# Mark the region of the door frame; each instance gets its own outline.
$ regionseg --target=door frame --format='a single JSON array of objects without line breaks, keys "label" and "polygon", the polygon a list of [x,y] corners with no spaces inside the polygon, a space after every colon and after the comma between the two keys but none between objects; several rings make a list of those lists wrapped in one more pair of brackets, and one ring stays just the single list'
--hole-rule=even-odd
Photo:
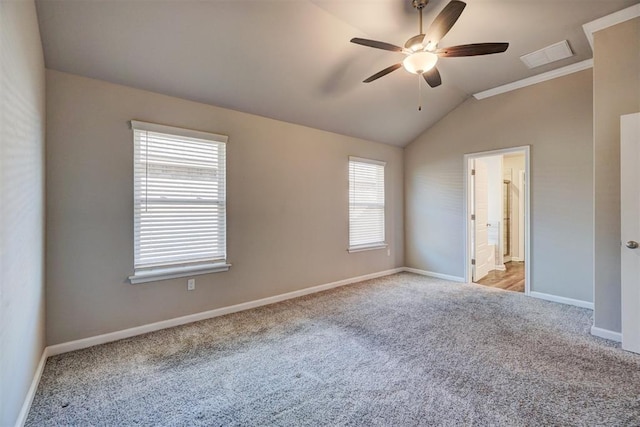
[{"label": "door frame", "polygon": [[473,232],[471,221],[472,208],[471,199],[472,180],[470,164],[472,160],[479,158],[499,155],[512,154],[518,152],[523,152],[525,156],[525,165],[524,194],[519,195],[524,202],[524,231],[525,295],[529,295],[531,291],[531,266],[530,209],[530,184],[531,180],[530,165],[530,145],[521,146],[487,151],[464,154],[464,174],[463,178],[464,188],[464,208],[465,250],[465,274],[464,278],[466,283],[472,283],[472,267],[471,262],[473,249],[471,245],[472,238],[471,233]]}]

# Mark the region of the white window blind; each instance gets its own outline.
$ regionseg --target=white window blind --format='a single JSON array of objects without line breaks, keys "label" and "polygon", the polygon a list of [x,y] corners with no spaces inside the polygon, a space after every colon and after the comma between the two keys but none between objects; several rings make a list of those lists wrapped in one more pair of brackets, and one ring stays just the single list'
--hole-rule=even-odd
[{"label": "white window blind", "polygon": [[384,177],[385,163],[377,161],[353,157],[349,157],[349,250],[354,251],[385,246],[385,206]]},{"label": "white window blind", "polygon": [[134,260],[135,276],[145,271],[170,267],[182,268],[219,262],[226,263],[226,136],[140,122],[131,121],[134,134]]}]

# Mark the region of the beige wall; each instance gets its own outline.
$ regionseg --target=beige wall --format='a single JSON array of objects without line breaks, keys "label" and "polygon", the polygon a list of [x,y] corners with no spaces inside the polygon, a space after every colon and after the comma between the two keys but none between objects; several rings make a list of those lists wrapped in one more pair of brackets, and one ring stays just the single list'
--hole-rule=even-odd
[{"label": "beige wall", "polygon": [[44,162],[45,82],[44,64],[35,8],[33,1],[4,1],[0,2],[0,211],[0,426],[12,426],[16,421],[45,346],[44,279]]},{"label": "beige wall", "polygon": [[[229,110],[54,71],[47,71],[47,210],[47,337],[50,345],[267,297],[334,281],[403,266],[403,189],[402,149]],[[132,285],[125,280],[133,272],[132,135],[126,124],[132,119],[195,129],[228,135],[228,259],[234,266],[227,272],[197,276],[196,291],[186,291],[186,278]],[[385,249],[348,254],[348,155],[386,161],[387,238],[391,255]]]},{"label": "beige wall", "polygon": [[483,100],[469,99],[405,148],[405,258],[407,266],[453,276],[464,277],[464,225],[463,154],[526,145],[531,145],[531,211],[532,255],[531,290],[584,301],[592,301],[592,270],[584,267],[593,261],[592,130],[592,72],[588,70]]},{"label": "beige wall", "polygon": [[594,275],[595,308],[594,325],[600,328],[617,332],[621,331],[620,239],[620,116],[640,111],[640,17],[594,33],[594,144],[595,162],[594,166],[595,218],[595,252]]}]

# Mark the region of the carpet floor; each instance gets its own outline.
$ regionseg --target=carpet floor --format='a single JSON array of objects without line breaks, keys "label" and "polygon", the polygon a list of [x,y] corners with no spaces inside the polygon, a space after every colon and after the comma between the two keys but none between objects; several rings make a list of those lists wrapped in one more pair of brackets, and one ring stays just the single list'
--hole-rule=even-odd
[{"label": "carpet floor", "polygon": [[159,426],[249,426],[256,425],[301,426],[335,425],[341,426],[488,425],[520,426],[549,425],[640,425],[640,356],[621,350],[617,344],[591,336],[592,311],[539,300],[516,293],[401,273],[267,306],[131,338],[49,358],[27,420],[27,426],[71,425],[120,426],[132,425]]}]

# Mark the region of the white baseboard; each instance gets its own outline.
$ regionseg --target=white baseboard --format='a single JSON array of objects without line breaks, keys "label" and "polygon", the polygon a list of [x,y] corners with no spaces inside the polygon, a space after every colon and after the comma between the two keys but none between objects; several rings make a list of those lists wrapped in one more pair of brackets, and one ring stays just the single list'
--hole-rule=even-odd
[{"label": "white baseboard", "polygon": [[524,259],[517,257],[513,257],[512,255],[511,260],[513,262],[524,262]]},{"label": "white baseboard", "polygon": [[[408,272],[440,279],[464,283],[465,279],[461,277],[438,273],[407,267],[401,267],[342,280],[257,300],[167,320],[91,337],[50,346],[45,348],[16,423],[16,427],[21,427],[26,420],[48,357],[143,334],[220,316],[250,309],[275,303],[343,286],[402,272]],[[537,298],[593,309],[593,303],[535,292],[531,292],[530,295]],[[605,338],[620,341],[620,334],[593,327],[592,334]]]},{"label": "white baseboard", "polygon": [[462,277],[455,276],[444,274],[427,271],[413,268],[405,267],[403,270],[406,272],[410,272],[416,274],[447,280],[464,283],[465,279]]},{"label": "white baseboard", "polygon": [[594,307],[592,302],[590,302],[569,298],[538,292],[532,291],[529,294],[529,296],[536,298],[554,302],[585,308],[593,310]]},{"label": "white baseboard", "polygon": [[342,280],[295,291],[266,298],[176,318],[105,334],[50,346],[45,348],[28,392],[14,427],[22,427],[25,423],[45,366],[47,357],[94,346],[155,331],[211,318],[275,303],[351,284],[398,273],[406,270],[401,267]]},{"label": "white baseboard", "polygon": [[49,355],[48,347],[45,347],[42,354],[38,365],[35,372],[30,386],[24,400],[22,407],[20,411],[17,419],[15,423],[15,427],[22,427],[25,423],[41,378],[47,359]]},{"label": "white baseboard", "polygon": [[598,337],[618,342],[622,342],[622,334],[618,332],[615,332],[593,326],[591,328],[591,334]]},{"label": "white baseboard", "polygon": [[495,266],[494,264],[494,269],[500,271],[506,271],[506,268],[504,264],[496,264]]},{"label": "white baseboard", "polygon": [[397,273],[404,271],[403,267],[383,271],[351,278],[299,290],[257,300],[180,317],[104,334],[59,344],[48,347],[48,352],[50,356],[86,348],[168,328],[229,314],[271,304],[338,287]]}]

